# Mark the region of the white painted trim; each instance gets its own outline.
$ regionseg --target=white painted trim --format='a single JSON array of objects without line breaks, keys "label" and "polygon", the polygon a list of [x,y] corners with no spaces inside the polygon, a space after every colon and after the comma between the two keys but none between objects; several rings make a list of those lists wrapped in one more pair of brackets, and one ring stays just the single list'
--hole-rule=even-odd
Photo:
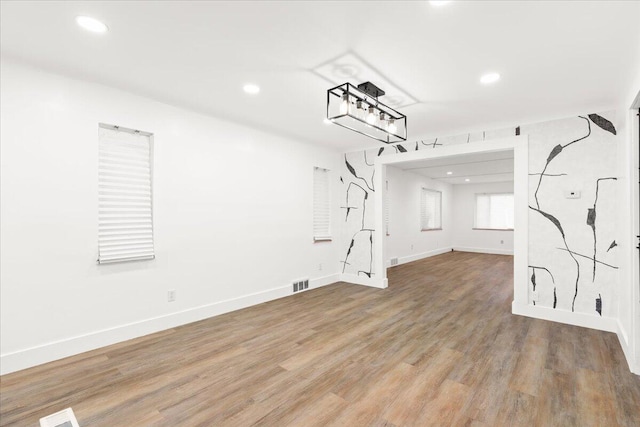
[{"label": "white painted trim", "polygon": [[335,274],[326,276],[318,278],[311,279],[309,283],[309,289],[306,290],[314,289],[332,284],[340,281],[340,273]]},{"label": "white painted trim", "polygon": [[631,211],[631,219],[627,231],[629,237],[628,242],[632,253],[629,259],[629,273],[627,277],[632,288],[631,295],[631,301],[626,302],[630,305],[631,322],[628,340],[629,355],[627,359],[633,372],[640,375],[640,264],[638,260],[636,246],[639,241],[635,238],[640,232],[637,221],[640,215],[640,195],[637,184],[640,177],[637,168],[640,164],[639,153],[634,143],[640,139],[640,128],[635,109],[640,109],[640,75],[636,80],[635,90],[637,91],[632,108],[629,112],[630,127],[629,140],[627,146],[630,152],[628,157]]},{"label": "white painted trim", "polygon": [[370,278],[356,275],[352,274],[343,273],[341,276],[341,281],[344,282],[359,285],[367,286],[377,288],[384,289],[388,287],[388,282],[387,278],[382,279],[374,277]]},{"label": "white painted trim", "polygon": [[442,146],[435,149],[424,149],[384,156],[376,157],[375,164],[379,164],[392,165],[405,162],[433,158],[447,157],[465,154],[499,152],[513,149],[518,146],[528,141],[528,135],[523,135],[484,141],[480,141],[467,144],[458,144]]},{"label": "white painted trim", "polygon": [[629,337],[627,333],[622,325],[621,319],[616,319],[616,334],[618,337],[618,341],[620,341],[620,346],[624,355],[624,357],[627,361],[627,365],[629,365],[629,370],[636,375],[640,375],[640,373],[633,359],[633,353],[629,341]]},{"label": "white painted trim", "polygon": [[[380,278],[385,282],[385,288],[387,283],[386,266],[385,260],[389,259],[387,252],[385,241],[386,241],[386,229],[384,225],[384,202],[383,191],[374,191],[374,221],[375,227],[374,236],[374,248],[373,252],[375,257],[373,261],[375,277]],[[374,165],[374,188],[382,189],[385,188],[387,177],[387,167],[383,164],[379,164],[379,156]]]},{"label": "white painted trim", "polygon": [[[442,248],[426,252],[416,254],[403,257],[398,257],[398,264],[395,266],[404,264],[426,258],[446,253],[451,251],[453,249],[450,247],[445,247],[447,248]],[[386,261],[386,267],[392,267],[390,263],[390,257]]]},{"label": "white painted trim", "polygon": [[610,332],[617,332],[617,320],[614,318],[595,316],[582,313],[577,313],[561,309],[555,309],[547,307],[528,305],[522,305],[518,304],[514,301],[512,304],[512,313],[518,315],[578,326],[599,330]]},{"label": "white painted trim", "polygon": [[456,251],[465,252],[482,253],[491,254],[508,255],[512,255],[514,254],[513,250],[505,250],[485,248],[460,247],[455,247],[454,245],[453,250]]},{"label": "white painted trim", "polygon": [[[57,341],[38,346],[0,355],[0,375],[6,374],[38,365],[143,336],[248,307],[288,296],[293,295],[292,286],[287,285],[282,287],[274,288],[240,297],[208,304],[182,311],[102,330]],[[308,290],[328,285],[340,281],[340,273],[310,280]]]},{"label": "white painted trim", "polygon": [[528,136],[525,136],[524,141],[516,143],[514,147],[514,239],[513,247],[514,265],[514,301],[519,304],[523,305],[528,304],[529,244],[528,245],[529,227],[529,146]]},{"label": "white painted trim", "polygon": [[[638,152],[635,142],[639,137],[637,111],[633,109],[625,110],[623,131],[618,133],[618,165],[621,169],[619,173],[619,201],[622,206],[629,205],[630,209],[620,211],[617,218],[620,250],[618,254],[620,261],[620,268],[618,272],[618,282],[620,286],[616,288],[630,292],[624,297],[616,293],[618,308],[617,313],[617,334],[631,372],[640,375],[640,284],[638,258],[638,254],[636,250],[638,229],[638,170],[636,164]],[[640,107],[640,92],[637,92],[636,101]],[[629,318],[625,317],[623,323],[622,313],[628,314]]]},{"label": "white painted trim", "polygon": [[628,336],[620,320],[621,319],[616,319],[616,333],[618,337],[619,341],[629,368],[631,372],[637,375],[640,375],[640,367],[636,365],[634,359],[633,354],[628,338]]}]

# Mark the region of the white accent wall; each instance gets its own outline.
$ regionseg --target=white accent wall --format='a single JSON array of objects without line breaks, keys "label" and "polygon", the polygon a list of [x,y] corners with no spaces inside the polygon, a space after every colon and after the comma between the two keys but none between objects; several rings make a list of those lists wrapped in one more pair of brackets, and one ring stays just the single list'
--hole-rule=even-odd
[{"label": "white accent wall", "polygon": [[[452,217],[452,185],[411,172],[404,171],[395,167],[387,166],[387,177],[389,188],[389,234],[386,238],[387,265],[389,265],[389,259],[397,257],[400,264],[435,255],[451,250],[453,230],[457,227]],[[420,198],[422,187],[442,192],[442,230],[421,231],[420,216]]]},{"label": "white accent wall", "polygon": [[[313,166],[331,169],[334,238],[338,236],[340,153],[177,108],[107,87],[51,74],[3,59],[1,71],[1,270],[0,283],[1,371],[5,373],[290,294],[292,280],[310,278],[310,289],[339,280],[337,241],[313,244],[312,213]],[[153,204],[156,260],[97,266],[98,123],[107,123],[149,132],[154,134]],[[175,290],[176,302],[168,302],[168,290]]]},{"label": "white accent wall", "polygon": [[454,250],[486,253],[505,254],[512,255],[514,246],[513,231],[481,230],[474,230],[475,200],[475,195],[479,193],[504,193],[513,192],[513,182],[506,182],[471,184],[453,185],[452,221],[454,225],[452,239]]}]

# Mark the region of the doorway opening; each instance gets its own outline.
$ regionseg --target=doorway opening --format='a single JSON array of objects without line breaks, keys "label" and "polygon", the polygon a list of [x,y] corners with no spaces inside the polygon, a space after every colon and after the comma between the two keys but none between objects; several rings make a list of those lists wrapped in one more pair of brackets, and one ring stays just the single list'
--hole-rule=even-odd
[{"label": "doorway opening", "polygon": [[[480,143],[454,145],[430,150],[424,150],[393,156],[385,156],[377,158],[375,164],[375,176],[377,188],[387,188],[388,167],[404,169],[420,168],[422,166],[450,165],[456,163],[464,163],[466,159],[476,158],[480,161],[509,163],[514,166],[512,171],[513,187],[513,244],[512,251],[514,258],[514,297],[512,307],[514,313],[525,310],[528,303],[528,268],[527,264],[528,254],[528,136],[517,136],[508,138]],[[381,277],[385,288],[388,284],[387,271],[389,256],[389,243],[386,235],[388,231],[394,232],[386,227],[389,218],[388,211],[389,199],[379,192],[375,196],[376,215],[375,262],[376,276]],[[421,200],[421,210],[427,207],[433,215],[443,205],[438,206],[438,189],[430,189],[435,191]],[[427,223],[426,231],[433,231],[434,236],[438,233],[444,236],[445,228],[438,222],[437,213],[435,222]],[[490,180],[485,171],[477,174],[476,180]],[[494,194],[508,192],[495,190]],[[445,217],[441,215],[440,222]],[[451,224],[446,228],[451,228]]]}]

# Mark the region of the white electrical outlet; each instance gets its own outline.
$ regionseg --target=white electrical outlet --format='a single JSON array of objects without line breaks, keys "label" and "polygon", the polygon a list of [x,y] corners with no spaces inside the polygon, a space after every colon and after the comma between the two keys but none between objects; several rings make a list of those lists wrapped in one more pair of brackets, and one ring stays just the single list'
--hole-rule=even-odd
[{"label": "white electrical outlet", "polygon": [[322,264],[321,262],[318,266],[318,270],[321,271],[322,271]]},{"label": "white electrical outlet", "polygon": [[174,290],[169,290],[167,296],[168,302],[174,302],[176,299],[176,291]]},{"label": "white electrical outlet", "polygon": [[414,249],[414,245],[412,243],[411,248],[412,251]]}]

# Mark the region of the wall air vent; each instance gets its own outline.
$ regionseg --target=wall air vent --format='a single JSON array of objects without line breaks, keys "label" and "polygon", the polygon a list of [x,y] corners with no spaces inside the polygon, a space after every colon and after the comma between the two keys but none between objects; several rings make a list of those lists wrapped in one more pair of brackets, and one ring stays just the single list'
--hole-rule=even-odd
[{"label": "wall air vent", "polygon": [[398,265],[398,258],[396,257],[390,259],[390,266],[394,266]]},{"label": "wall air vent", "polygon": [[297,281],[293,282],[293,292],[298,292],[309,288],[309,280],[307,279]]},{"label": "wall air vent", "polygon": [[80,427],[71,408],[68,408],[40,419],[40,427]]}]

